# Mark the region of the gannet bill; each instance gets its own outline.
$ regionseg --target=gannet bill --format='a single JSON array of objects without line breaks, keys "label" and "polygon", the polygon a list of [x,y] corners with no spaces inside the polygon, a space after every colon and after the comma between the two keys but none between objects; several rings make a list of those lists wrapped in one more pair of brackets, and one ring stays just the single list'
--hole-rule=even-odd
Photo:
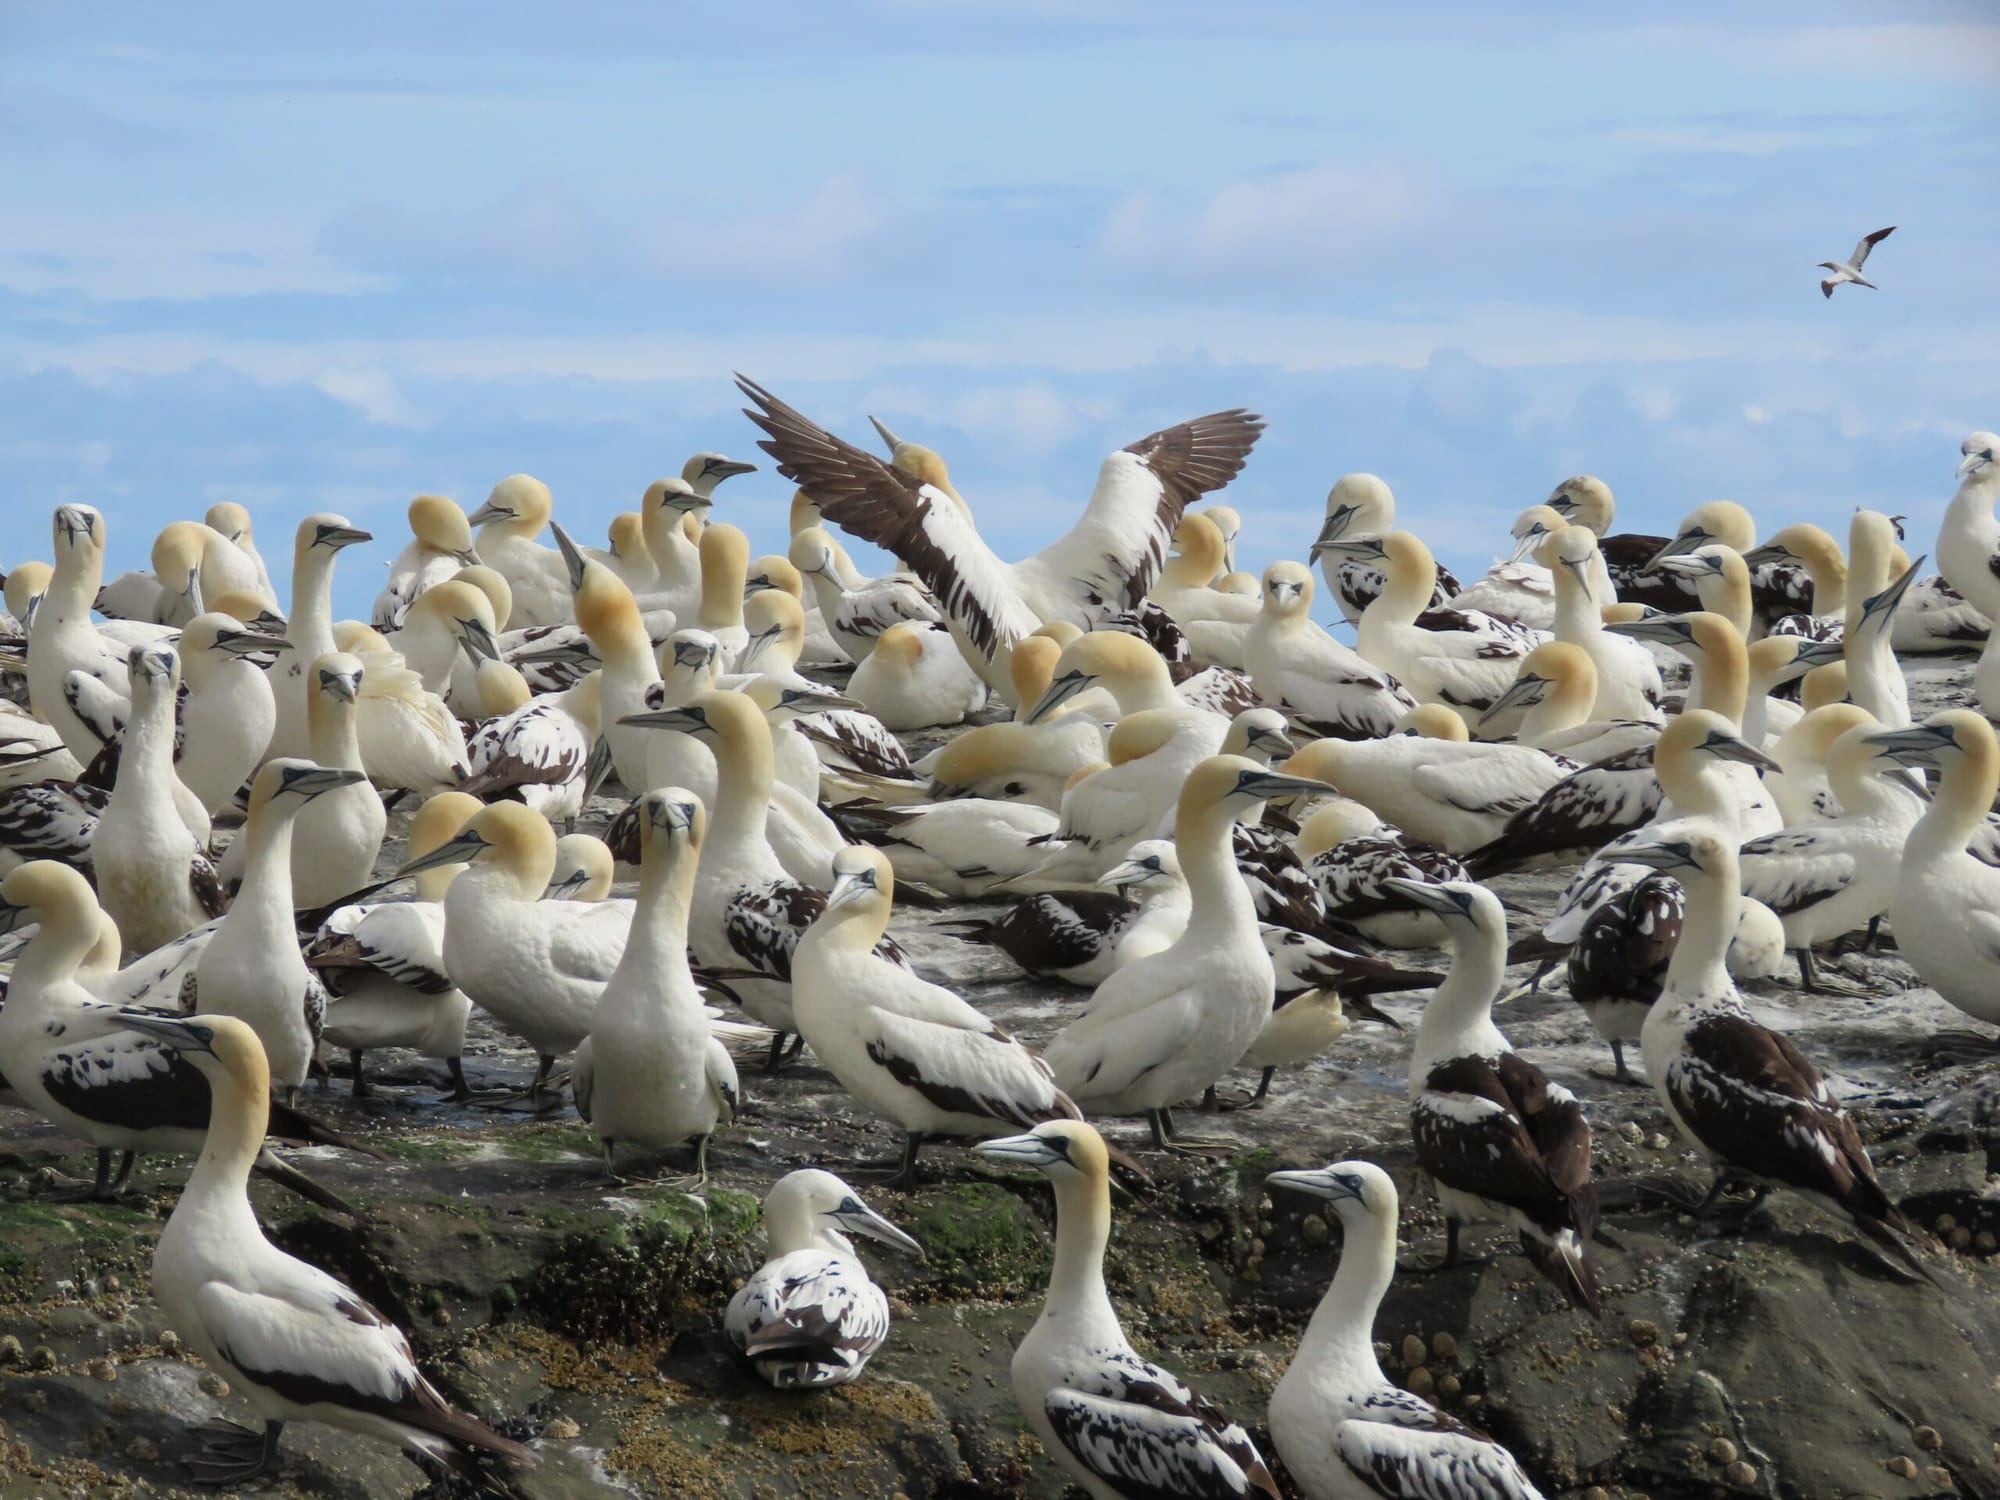
[{"label": "gannet bill", "polygon": [[1436,1191],[1447,1218],[1446,1266],[1457,1263],[1462,1220],[1489,1220],[1514,1227],[1529,1258],[1571,1303],[1597,1312],[1596,1275],[1586,1253],[1597,1223],[1597,1194],[1591,1179],[1591,1132],[1577,1098],[1516,1052],[1492,1021],[1491,1008],[1504,982],[1507,959],[1507,920],[1496,896],[1476,884],[1434,885],[1391,879],[1391,888],[1435,913],[1444,925],[1452,952],[1450,972],[1429,998],[1418,1025],[1409,1072],[1411,1127],[1420,1165]]},{"label": "gannet bill", "polygon": [[717,1128],[735,1118],[739,1102],[737,1072],[725,1045],[709,1034],[707,1016],[688,965],[687,931],[690,902],[707,823],[707,812],[692,794],[676,787],[647,792],[640,800],[641,879],[627,942],[592,1014],[589,1034],[577,1049],[571,1072],[576,1107],[600,1142],[607,1176],[615,1176],[615,1150],[618,1143],[661,1149],[695,1142],[695,1182],[706,1183],[708,1145]]},{"label": "gannet bill", "polygon": [[479,562],[466,513],[453,500],[437,494],[419,494],[408,503],[407,520],[412,536],[390,564],[388,581],[371,606],[370,622],[379,629],[396,629],[414,600],[430,588],[452,578],[461,568]]},{"label": "gannet bill", "polygon": [[1225,486],[1239,473],[1264,424],[1242,409],[1211,414],[1152,433],[1106,459],[1083,517],[1065,536],[1019,564],[1004,564],[985,546],[962,509],[943,492],[837,438],[748,380],[737,383],[755,407],[746,413],[771,436],[759,444],[777,459],[780,472],[809,491],[827,518],[900,556],[931,590],[945,613],[978,656],[990,662],[1047,618],[1088,622],[1104,610],[1128,607],[1144,597],[1163,564],[1170,535],[1189,502]]},{"label": "gannet bill", "polygon": [[1081,1105],[1101,1112],[1146,1114],[1155,1148],[1172,1151],[1204,1151],[1208,1143],[1177,1140],[1169,1110],[1174,1104],[1203,1092],[1241,1059],[1269,1017],[1276,977],[1258,929],[1255,905],[1237,870],[1230,837],[1236,818],[1251,805],[1275,797],[1326,793],[1326,783],[1264,769],[1244,757],[1217,755],[1203,761],[1188,774],[1178,797],[1174,840],[1192,897],[1192,915],[1180,938],[1166,949],[1122,968],[1101,983],[1086,1011],[1053,1039],[1044,1052],[1061,1088]]},{"label": "gannet bill", "polygon": [[175,790],[184,792],[173,768],[174,715],[180,677],[178,655],[169,647],[139,647],[131,651],[128,667],[132,704],[114,789],[91,837],[91,860],[101,902],[135,949],[146,952],[222,914],[226,904],[220,878],[176,804]]},{"label": "gannet bill", "polygon": [[[1395,499],[1387,484],[1376,475],[1358,472],[1341,475],[1328,492],[1321,529],[1312,547],[1313,558],[1320,564],[1336,603],[1349,621],[1356,621],[1381,592],[1385,579],[1379,559],[1352,553],[1331,553],[1331,544],[1344,540],[1377,537],[1395,528]],[[1440,566],[1429,607],[1444,608],[1462,586],[1449,570]]]},{"label": "gannet bill", "polygon": [[1270,1401],[1269,1423],[1273,1446],[1306,1500],[1404,1500],[1420,1496],[1444,1500],[1543,1500],[1512,1454],[1483,1432],[1387,1380],[1378,1363],[1373,1329],[1376,1315],[1395,1274],[1399,1200],[1390,1176],[1372,1163],[1348,1160],[1310,1171],[1282,1171],[1266,1177],[1266,1188],[1294,1191],[1331,1204],[1342,1224],[1342,1241],[1335,1273]]},{"label": "gannet bill", "polygon": [[1310,571],[1299,563],[1279,561],[1264,570],[1262,602],[1242,641],[1242,661],[1260,697],[1289,709],[1315,734],[1346,739],[1376,738],[1390,733],[1416,702],[1394,677],[1338,641],[1309,618],[1314,589]]},{"label": "gannet bill", "polygon": [[512,592],[511,627],[520,628],[559,624],[571,618],[569,591],[562,561],[556,551],[535,541],[552,516],[553,504],[548,485],[528,474],[513,474],[496,483],[487,500],[467,517],[469,524],[479,528],[474,547],[480,562],[504,576]]},{"label": "gannet bill", "polygon": [[828,1171],[801,1168],[778,1180],[765,1199],[763,1214],[771,1256],[731,1298],[724,1315],[724,1336],[764,1381],[779,1389],[815,1389],[855,1380],[888,1337],[889,1302],[854,1251],[850,1235],[862,1235],[912,1255],[922,1256],[920,1243],[867,1207],[853,1189]]},{"label": "gannet bill", "polygon": [[1875,289],[1875,284],[1865,279],[1862,272],[1873,248],[1881,241],[1893,233],[1896,226],[1892,225],[1866,235],[1859,240],[1847,260],[1843,262],[1828,261],[1817,263],[1818,267],[1834,273],[1819,282],[1824,297],[1830,299],[1836,287],[1843,284],[1853,284]]},{"label": "gannet bill", "polygon": [[1140,1356],[1127,1341],[1105,1288],[1102,1264],[1111,1229],[1109,1152],[1098,1132],[1079,1120],[1041,1124],[1031,1133],[980,1143],[973,1152],[993,1164],[1034,1168],[1049,1178],[1056,1200],[1056,1249],[1045,1308],[1016,1348],[1010,1367],[1017,1402],[1046,1453],[1095,1500],[1128,1500],[1136,1495],[1180,1500],[1244,1500],[1251,1495],[1280,1500],[1278,1487],[1245,1430],[1171,1373]]},{"label": "gannet bill", "polygon": [[1081,1119],[1077,1106],[1058,1088],[1047,1064],[957,995],[878,955],[893,904],[894,875],[881,851],[857,845],[835,857],[835,886],[792,954],[793,1013],[800,1036],[849,1093],[868,1111],[895,1123],[903,1132],[902,1155],[890,1182],[912,1184],[920,1150],[933,1136],[988,1137],[1058,1118]]},{"label": "gannet bill", "polygon": [[207,1143],[154,1251],[152,1281],[164,1314],[192,1350],[247,1399],[264,1424],[262,1433],[218,1422],[204,1428],[205,1450],[187,1463],[198,1482],[238,1484],[265,1471],[276,1457],[281,1432],[289,1420],[316,1421],[397,1444],[484,1488],[494,1484],[480,1454],[533,1468],[536,1455],[450,1406],[419,1370],[404,1335],[343,1284],[319,1269],[279,1251],[262,1235],[247,1195],[247,1175],[262,1143],[271,1081],[254,1031],[229,1016],[197,1015],[183,1019],[130,1012],[126,1025],[161,1039],[208,1078],[212,1098]]},{"label": "gannet bill", "polygon": [[1881,1187],[1858,1130],[1816,1069],[1786,1037],[1752,1020],[1724,964],[1737,925],[1740,890],[1737,854],[1732,842],[1711,829],[1695,828],[1686,835],[1632,848],[1631,860],[1672,875],[1686,892],[1687,913],[1660,998],[1648,1016],[1642,1037],[1647,1076],[1680,1136],[1717,1170],[1704,1210],[1732,1177],[1750,1177],[1762,1193],[1772,1186],[1787,1187],[1846,1219],[1872,1242],[1920,1275],[1928,1275],[1903,1238],[1917,1232]]}]

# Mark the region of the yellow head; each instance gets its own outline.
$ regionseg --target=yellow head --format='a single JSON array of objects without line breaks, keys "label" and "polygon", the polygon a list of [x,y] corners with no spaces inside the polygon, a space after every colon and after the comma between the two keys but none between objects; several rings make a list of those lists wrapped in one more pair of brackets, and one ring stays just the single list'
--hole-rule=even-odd
[{"label": "yellow head", "polygon": [[425,493],[412,498],[407,511],[408,525],[414,537],[432,549],[456,556],[463,562],[476,563],[471,527],[464,512],[455,502],[444,496]]}]

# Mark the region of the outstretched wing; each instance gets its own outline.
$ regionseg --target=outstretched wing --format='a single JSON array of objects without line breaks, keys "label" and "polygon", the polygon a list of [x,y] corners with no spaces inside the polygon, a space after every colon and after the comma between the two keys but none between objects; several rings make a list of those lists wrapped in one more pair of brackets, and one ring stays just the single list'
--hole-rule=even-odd
[{"label": "outstretched wing", "polygon": [[953,498],[828,432],[755,383],[739,376],[737,385],[755,405],[745,413],[769,435],[758,445],[773,456],[780,473],[804,489],[830,521],[892,552],[924,581],[946,614],[974,647],[988,656],[1033,632],[1042,623],[1021,597],[1008,567],[987,546]]},{"label": "outstretched wing", "polygon": [[1867,235],[1858,242],[1851,256],[1850,265],[1857,271],[1861,270],[1875,245],[1891,234],[1896,226],[1892,225]]},{"label": "outstretched wing", "polygon": [[1262,419],[1244,409],[1231,409],[1193,419],[1150,434],[1106,458],[1083,516],[1065,535],[1022,564],[1052,589],[1066,593],[1079,612],[1090,616],[1137,607],[1158,576],[1173,534],[1188,504],[1227,485],[1238,475],[1263,428]]}]

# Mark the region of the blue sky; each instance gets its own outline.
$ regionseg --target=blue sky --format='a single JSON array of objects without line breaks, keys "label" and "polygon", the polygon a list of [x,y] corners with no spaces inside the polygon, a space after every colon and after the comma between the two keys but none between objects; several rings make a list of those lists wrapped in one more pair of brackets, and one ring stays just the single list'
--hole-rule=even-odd
[{"label": "blue sky", "polygon": [[[0,562],[47,555],[49,508],[82,499],[107,511],[116,566],[140,561],[157,526],[228,497],[250,505],[266,554],[282,560],[297,516],[336,508],[385,539],[342,562],[340,605],[364,611],[415,491],[442,490],[471,505],[514,469],[548,479],[562,515],[589,537],[697,447],[758,458],[726,375],[738,368],[857,439],[870,412],[941,449],[1002,554],[1028,550],[1068,522],[1105,452],[1173,419],[1236,403],[1264,411],[1271,428],[1236,490],[1249,564],[1302,552],[1337,474],[1372,468],[1394,485],[1405,517],[1457,565],[1483,566],[1515,511],[1579,468],[1607,478],[1632,529],[1662,529],[1698,500],[1732,495],[1769,520],[1843,521],[1859,502],[1908,513],[1919,545],[1935,528],[1965,431],[2000,424],[2000,364],[1988,315],[2000,225],[2000,23],[1988,4],[1541,5],[1524,17],[1487,4],[905,0],[873,4],[495,4],[437,0],[303,6],[9,6],[0,11],[0,456]],[[1820,298],[1814,265],[1885,223],[1901,226],[1870,265],[1884,289]],[[769,472],[732,482],[719,513],[777,547],[789,490]]]}]

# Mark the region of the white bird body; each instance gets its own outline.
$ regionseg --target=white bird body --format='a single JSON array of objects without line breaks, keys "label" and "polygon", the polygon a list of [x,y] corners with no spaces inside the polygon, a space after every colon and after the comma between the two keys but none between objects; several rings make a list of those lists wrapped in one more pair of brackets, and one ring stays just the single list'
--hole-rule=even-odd
[{"label": "white bird body", "polygon": [[474,546],[480,561],[505,577],[514,598],[508,625],[519,628],[559,624],[572,618],[568,574],[559,552],[534,540],[550,521],[553,505],[547,485],[527,474],[514,474],[498,482],[484,504],[466,519],[479,528]]},{"label": "white bird body", "polygon": [[1060,889],[1075,883],[1067,879],[1045,878],[1043,867],[1050,857],[1047,842],[1058,836],[1059,816],[1036,804],[977,797],[962,797],[938,803],[887,809],[875,816],[884,824],[878,840],[898,879],[927,885],[956,898],[977,898],[1002,885],[1011,890]]},{"label": "white bird body", "polygon": [[1874,283],[1867,281],[1862,273],[1873,247],[1893,232],[1896,226],[1892,225],[1868,234],[1858,241],[1849,258],[1843,262],[1820,262],[1818,266],[1833,273],[1820,281],[1823,296],[1830,299],[1836,287],[1843,284],[1854,284],[1874,289]]},{"label": "white bird body", "polygon": [[1386,1379],[1376,1356],[1372,1324],[1395,1273],[1398,1197],[1389,1176],[1371,1163],[1344,1162],[1311,1172],[1279,1172],[1266,1181],[1331,1201],[1343,1225],[1342,1247],[1332,1283],[1316,1308],[1286,1372],[1272,1392],[1268,1416],[1272,1443],[1306,1500],[1378,1500],[1384,1496],[1433,1496],[1440,1500],[1542,1500],[1512,1455],[1484,1433]]},{"label": "white bird body", "polygon": [[994,1163],[1032,1165],[1050,1177],[1057,1203],[1056,1251],[1044,1308],[1015,1350],[1010,1370],[1016,1401],[1044,1450],[1094,1500],[1120,1500],[1135,1494],[1278,1500],[1277,1486],[1246,1432],[1171,1373],[1140,1356],[1128,1343],[1104,1285],[1103,1260],[1111,1229],[1108,1153],[1101,1137],[1079,1121],[1062,1121],[973,1148],[976,1154]]},{"label": "white bird body", "polygon": [[572,822],[581,814],[591,752],[598,733],[602,673],[594,671],[565,692],[544,695],[511,712],[481,724],[466,742],[469,774],[462,787],[482,797],[510,792],[554,824]]},{"label": "white bird body", "polygon": [[1961,445],[1960,483],[1940,523],[1936,551],[1940,573],[1964,603],[1992,622],[2000,613],[2000,517],[1996,517],[1995,503],[2000,500],[2000,435],[1980,430],[1969,435]]},{"label": "white bird body", "polygon": [[1153,1123],[1157,1145],[1167,1146],[1170,1129],[1164,1111],[1210,1087],[1245,1055],[1271,1014],[1275,977],[1248,888],[1237,870],[1230,834],[1236,814],[1263,797],[1323,789],[1323,785],[1263,770],[1242,756],[1212,756],[1193,769],[1180,792],[1175,842],[1192,900],[1192,914],[1182,935],[1166,949],[1121,968],[1100,984],[1085,1012],[1048,1043],[1044,1053],[1060,1087],[1086,1109],[1104,1113],[1146,1113]]},{"label": "white bird body", "polygon": [[26,675],[33,712],[56,731],[77,761],[87,764],[102,746],[103,739],[70,705],[64,684],[72,671],[96,680],[122,700],[131,697],[125,648],[108,640],[91,622],[90,614],[102,574],[104,527],[98,512],[87,506],[67,505],[56,508],[54,527],[56,563],[29,624]]},{"label": "white bird body", "polygon": [[720,1125],[734,1119],[738,1096],[737,1072],[724,1044],[709,1035],[707,1016],[687,963],[687,923],[696,869],[705,830],[706,812],[691,794],[672,788],[645,793],[641,808],[642,878],[625,947],[591,1014],[589,1034],[577,1048],[571,1079],[578,1109],[602,1144],[608,1170],[617,1141],[660,1149],[697,1141],[697,1161],[705,1166],[706,1143]]},{"label": "white bird body", "polygon": [[978,726],[953,738],[926,765],[936,797],[980,797],[1022,802],[1054,812],[1060,808],[1064,788],[1079,771],[1102,762],[1107,742],[1104,726],[1081,714],[1068,714],[1028,724],[1009,722]]},{"label": "white bird body", "polygon": [[1309,570],[1295,563],[1272,563],[1264,575],[1262,600],[1242,642],[1242,660],[1260,697],[1289,708],[1326,732],[1363,738],[1387,735],[1415,702],[1393,677],[1335,639],[1309,617],[1314,590]]},{"label": "white bird body", "polygon": [[454,577],[460,569],[478,560],[469,523],[462,509],[447,497],[421,494],[411,501],[407,514],[412,536],[390,564],[388,581],[373,603],[369,621],[377,630],[399,629],[412,603],[429,589]]},{"label": "white bird body", "polygon": [[[360,888],[370,880],[388,825],[381,797],[366,778],[317,797],[299,812],[292,835],[292,904],[299,908],[320,907]],[[341,768],[367,775],[357,727],[357,709],[366,682],[359,659],[338,653],[317,659],[308,669],[310,730],[313,761],[321,766]]]},{"label": "white bird body", "polygon": [[1168,559],[1147,597],[1167,611],[1187,636],[1195,661],[1245,670],[1245,636],[1260,613],[1259,599],[1221,591],[1211,585],[1222,571],[1228,544],[1214,520],[1204,512],[1185,515],[1174,535],[1176,553]]},{"label": "white bird body", "polygon": [[[1556,586],[1550,568],[1533,559],[1544,538],[1564,524],[1561,515],[1546,505],[1528,507],[1519,515],[1510,530],[1516,544],[1509,557],[1496,560],[1483,576],[1451,597],[1451,608],[1478,611],[1540,632],[1554,631],[1557,606]],[[1607,575],[1602,603],[1615,602],[1615,593],[1609,589]],[[1601,557],[1596,561],[1599,572],[1603,567]]]},{"label": "white bird body", "polygon": [[240,628],[232,616],[207,613],[194,619],[183,632],[180,645],[187,696],[182,715],[182,744],[175,772],[211,816],[230,806],[264,757],[276,723],[275,697],[266,671],[244,655],[271,649],[269,638]]},{"label": "white bird body", "polygon": [[440,1061],[453,1062],[461,1053],[472,1002],[451,982],[443,956],[445,913],[439,901],[421,900],[348,905],[330,914],[314,937],[307,961],[317,967],[317,953],[341,942],[366,958],[354,978],[333,981],[322,1034],[327,1045],[353,1054],[383,1048],[407,1048]]},{"label": "white bird body", "polygon": [[873,1282],[844,1230],[869,1236],[913,1253],[921,1253],[918,1243],[865,1207],[851,1188],[830,1173],[805,1168],[780,1179],[765,1200],[764,1219],[772,1255],[731,1298],[724,1315],[724,1335],[760,1376],[778,1389],[813,1389],[854,1381],[887,1338],[890,1320],[888,1298]]},{"label": "white bird body", "polygon": [[173,794],[180,785],[173,768],[174,711],[179,682],[178,658],[170,648],[139,648],[133,652],[130,668],[133,701],[114,790],[92,836],[91,857],[101,903],[136,950],[145,952],[166,943],[222,912],[222,894],[216,871],[204,854],[203,841],[190,831]]},{"label": "white bird body", "polygon": [[1048,839],[1053,848],[1034,869],[1032,878],[1045,884],[1092,883],[1119,861],[1135,841],[1173,832],[1177,795],[1194,767],[1220,750],[1229,728],[1224,720],[1203,711],[1190,709],[1154,709],[1126,715],[1106,742],[1111,765],[1075,780],[1063,794],[1056,827]]},{"label": "white bird body", "polygon": [[316,1047],[325,1008],[325,989],[301,957],[295,925],[292,877],[293,840],[298,815],[316,796],[365,782],[358,772],[287,758],[266,762],[253,782],[249,814],[239,840],[247,848],[242,886],[196,962],[193,978],[197,1008],[208,1013],[234,1016],[252,1026],[261,1042],[278,1088],[293,1092],[304,1083]]},{"label": "white bird body", "polygon": [[1607,634],[1601,625],[1604,602],[1596,597],[1593,580],[1604,568],[1595,535],[1586,527],[1571,524],[1556,531],[1544,542],[1542,556],[1551,569],[1555,598],[1553,634],[1557,640],[1576,646],[1589,656],[1596,675],[1596,693],[1588,715],[1589,719],[1657,721],[1663,689],[1659,670],[1650,652],[1637,641]]},{"label": "white bird body", "polygon": [[898,574],[852,584],[841,576],[835,542],[824,529],[813,525],[793,534],[787,558],[810,580],[824,627],[845,658],[858,664],[866,660],[881,632],[898,624],[944,624],[935,602],[914,578]]},{"label": "white bird body", "polygon": [[907,731],[957,724],[983,704],[987,694],[986,684],[966,665],[946,629],[936,624],[895,624],[880,632],[866,656],[860,659],[845,691],[891,730]]},{"label": "white bird body", "polygon": [[1968,710],[1955,710],[1933,716],[1922,725],[1884,734],[1904,764],[1937,766],[1943,774],[1932,804],[1909,834],[1889,914],[1900,948],[1926,984],[1967,1015],[1990,1024],[2000,1024],[2000,873],[1967,850],[1986,831],[1986,813],[2000,784],[2000,748],[1987,721]]},{"label": "white bird body", "polygon": [[879,956],[892,904],[894,878],[881,851],[858,846],[844,851],[836,862],[836,884],[822,911],[797,943],[792,966],[793,1011],[799,1033],[821,1061],[866,1110],[899,1126],[908,1141],[907,1165],[926,1136],[990,1137],[1056,1118],[1079,1118],[1075,1106],[1058,1089],[1047,1065],[961,997]]}]

